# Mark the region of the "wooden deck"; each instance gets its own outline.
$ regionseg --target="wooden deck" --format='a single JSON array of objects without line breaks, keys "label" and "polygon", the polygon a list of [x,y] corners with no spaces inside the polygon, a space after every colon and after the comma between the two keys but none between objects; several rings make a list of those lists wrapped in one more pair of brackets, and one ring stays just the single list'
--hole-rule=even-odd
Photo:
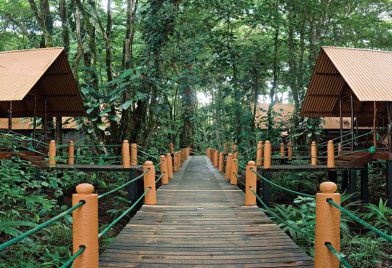
[{"label": "wooden deck", "polygon": [[313,267],[313,263],[310,257],[303,253],[293,241],[282,231],[256,206],[244,207],[244,194],[238,187],[230,185],[209,162],[206,157],[196,156],[187,161],[181,170],[177,172],[168,185],[160,187],[157,193],[158,206],[144,205],[100,257],[100,267],[233,267]]}]

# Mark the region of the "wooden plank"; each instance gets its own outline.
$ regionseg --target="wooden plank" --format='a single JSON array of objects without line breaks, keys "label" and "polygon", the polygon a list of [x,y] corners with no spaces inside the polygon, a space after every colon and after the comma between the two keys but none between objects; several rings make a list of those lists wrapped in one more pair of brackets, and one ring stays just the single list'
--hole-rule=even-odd
[{"label": "wooden plank", "polygon": [[100,257],[100,267],[182,267],[186,266],[199,267],[276,267],[313,267],[312,259],[300,250],[298,246],[261,211],[257,206],[244,206],[244,193],[235,186],[229,184],[209,162],[205,157],[192,157],[167,185],[162,186],[157,192],[157,205],[151,206],[144,205],[131,220]]}]

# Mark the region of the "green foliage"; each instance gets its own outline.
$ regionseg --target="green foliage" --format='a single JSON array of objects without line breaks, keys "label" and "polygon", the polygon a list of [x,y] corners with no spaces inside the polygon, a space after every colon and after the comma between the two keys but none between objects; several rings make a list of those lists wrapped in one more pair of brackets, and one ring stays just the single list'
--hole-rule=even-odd
[{"label": "green foliage", "polygon": [[[93,184],[98,192],[104,192],[126,182],[128,178],[127,174],[122,173],[108,174],[87,173],[75,171],[65,172],[61,178],[57,173],[49,171],[38,174],[36,169],[29,163],[16,158],[9,160],[0,160],[0,195],[2,199],[0,206],[0,244],[40,224],[70,207],[70,198],[77,184],[85,182]],[[63,219],[44,229],[5,249],[0,252],[0,267],[59,267],[71,256],[72,240],[72,217],[68,216]],[[100,226],[105,226],[118,214],[128,207],[125,190],[121,190],[115,195],[105,198],[104,203],[100,203]],[[119,231],[126,222],[126,218],[122,223],[118,224],[102,242],[104,244],[108,243]]]},{"label": "green foliage", "polygon": [[[341,250],[352,267],[387,267],[390,261],[391,251],[388,242],[381,238],[366,230],[362,230],[361,226],[356,226],[349,218],[342,214],[341,217]],[[277,205],[272,209],[290,225],[282,223],[277,219],[274,220],[289,234],[298,245],[310,255],[314,255],[314,239],[315,217],[315,200],[310,198],[300,197],[296,197],[292,205]],[[354,211],[360,217],[366,220],[370,224],[389,231],[391,227],[391,216],[392,210],[380,199],[378,206],[371,204],[366,206],[366,210],[359,211],[354,208],[359,204],[349,201],[352,196],[346,195],[342,195],[342,202],[345,208]],[[312,235],[309,237],[297,232],[296,229],[300,229],[305,232]]]}]

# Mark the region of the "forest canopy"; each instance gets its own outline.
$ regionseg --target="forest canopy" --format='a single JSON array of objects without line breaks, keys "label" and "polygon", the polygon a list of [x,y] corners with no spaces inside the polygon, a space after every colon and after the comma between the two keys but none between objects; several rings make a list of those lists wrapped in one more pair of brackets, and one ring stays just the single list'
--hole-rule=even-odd
[{"label": "forest canopy", "polygon": [[[79,127],[96,140],[107,143],[116,142],[126,138],[143,146],[166,147],[171,140],[179,147],[205,145],[220,146],[226,141],[233,141],[243,147],[253,144],[257,139],[275,137],[277,129],[273,122],[274,113],[272,106],[277,102],[289,102],[295,105],[290,127],[291,132],[301,132],[302,120],[298,114],[321,45],[354,47],[391,50],[391,1],[350,0],[346,1],[320,0],[283,1],[275,0],[217,0],[211,1],[145,0],[0,0],[0,51],[42,47],[64,47],[84,98],[88,119],[79,119]],[[269,130],[262,133],[255,124],[259,101],[269,103],[269,107],[265,120]],[[318,126],[320,119],[307,120],[307,124]]]}]

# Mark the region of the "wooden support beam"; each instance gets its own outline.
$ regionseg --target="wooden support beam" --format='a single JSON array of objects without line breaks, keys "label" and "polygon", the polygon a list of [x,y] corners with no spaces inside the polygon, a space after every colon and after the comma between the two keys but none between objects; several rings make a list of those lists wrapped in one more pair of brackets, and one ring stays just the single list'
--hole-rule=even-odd
[{"label": "wooden support beam", "polygon": [[361,200],[362,204],[368,204],[369,200],[368,193],[369,195],[368,188],[368,168],[366,167],[365,169],[361,169],[360,171],[361,183]]}]

